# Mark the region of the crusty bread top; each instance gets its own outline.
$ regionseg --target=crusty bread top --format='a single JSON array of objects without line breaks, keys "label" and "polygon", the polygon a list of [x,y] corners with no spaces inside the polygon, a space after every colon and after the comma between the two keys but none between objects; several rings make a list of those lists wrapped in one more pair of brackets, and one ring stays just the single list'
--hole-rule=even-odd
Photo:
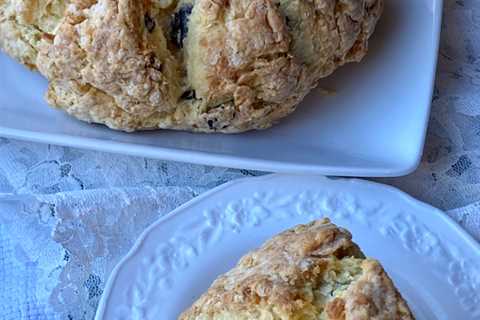
[{"label": "crusty bread top", "polygon": [[[374,260],[364,259],[359,247],[351,241],[351,234],[346,230],[331,224],[329,219],[315,221],[306,225],[301,225],[281,233],[265,243],[262,247],[244,256],[235,268],[218,278],[206,293],[199,298],[192,307],[180,316],[179,320],[255,319],[267,313],[271,318],[264,319],[290,319],[315,320],[321,314],[323,319],[413,319],[407,306],[378,262]],[[331,291],[336,293],[326,301],[318,302],[312,295],[305,293],[323,289],[326,282],[332,282]],[[351,267],[358,274],[348,281],[335,279],[343,272],[339,269]],[[306,314],[313,314],[310,319]],[[341,287],[337,292],[334,288]],[[299,313],[304,317],[298,318]]]},{"label": "crusty bread top", "polygon": [[[105,124],[112,128],[128,131],[164,128],[206,132],[222,132],[229,133],[266,128],[292,112],[319,79],[327,76],[340,66],[349,62],[360,61],[367,52],[368,42],[383,8],[383,0],[175,0],[149,1],[123,0],[0,0],[0,48],[30,67],[38,69],[49,81],[48,102],[85,121]],[[177,24],[181,25],[181,35],[176,30]]]}]

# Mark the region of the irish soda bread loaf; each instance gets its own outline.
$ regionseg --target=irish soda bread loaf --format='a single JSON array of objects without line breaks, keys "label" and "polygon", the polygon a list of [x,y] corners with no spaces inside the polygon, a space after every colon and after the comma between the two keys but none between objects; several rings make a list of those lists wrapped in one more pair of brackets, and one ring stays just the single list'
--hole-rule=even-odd
[{"label": "irish soda bread loaf", "polygon": [[260,248],[244,256],[235,268],[218,278],[206,293],[201,296],[192,306],[180,316],[178,320],[352,320],[402,320],[413,319],[408,307],[381,266],[377,261],[365,258],[356,244],[352,242],[350,233],[344,229],[335,226],[328,220],[319,220],[306,225],[299,225],[276,236],[267,242]]},{"label": "irish soda bread loaf", "polygon": [[165,128],[205,132],[237,132],[268,127],[294,110],[297,105],[322,77],[326,77],[342,64],[361,60],[367,51],[367,44],[382,10],[383,0],[99,0],[0,0],[0,48],[30,68],[39,70],[49,81],[47,97],[49,103],[84,121],[102,123],[112,128],[128,131]]}]

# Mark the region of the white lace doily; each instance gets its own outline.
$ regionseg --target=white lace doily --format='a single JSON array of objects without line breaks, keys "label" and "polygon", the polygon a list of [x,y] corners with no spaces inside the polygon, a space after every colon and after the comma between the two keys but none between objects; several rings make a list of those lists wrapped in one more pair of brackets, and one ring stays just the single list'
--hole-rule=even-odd
[{"label": "white lace doily", "polygon": [[[260,173],[243,170],[224,169],[131,157],[9,140],[0,138],[0,318],[5,320],[22,319],[92,319],[106,279],[113,267],[128,250],[141,231],[154,220],[204,191],[230,180]],[[443,34],[434,101],[423,163],[415,173],[407,177],[375,180],[396,186],[421,200],[445,210],[480,241],[480,7],[480,2],[476,0],[446,1]]]}]

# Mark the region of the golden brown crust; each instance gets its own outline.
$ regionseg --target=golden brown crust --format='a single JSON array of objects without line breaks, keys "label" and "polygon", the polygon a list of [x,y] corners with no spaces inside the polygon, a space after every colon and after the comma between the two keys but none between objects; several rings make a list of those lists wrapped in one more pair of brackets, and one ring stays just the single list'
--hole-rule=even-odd
[{"label": "golden brown crust", "polygon": [[70,1],[64,0],[0,0],[0,49],[18,60],[27,66],[32,69],[36,69],[36,59],[38,52],[38,47],[41,41],[46,38],[53,38],[57,27],[63,17],[63,12]]},{"label": "golden brown crust", "polygon": [[267,319],[302,320],[318,319],[413,319],[406,304],[378,262],[374,260],[365,259],[359,248],[353,243],[349,232],[330,223],[328,218],[290,229],[269,240],[260,248],[244,256],[235,268],[218,278],[204,295],[179,317],[180,320],[216,320],[225,319],[240,320]]},{"label": "golden brown crust", "polygon": [[[190,24],[192,28],[186,40],[186,62],[189,82],[199,97],[203,99],[204,106],[210,108],[226,102],[232,104],[235,111],[230,119],[220,115],[221,122],[220,130],[225,125],[243,130],[246,125],[261,128],[269,125],[277,119],[293,111],[296,104],[301,101],[310,88],[304,88],[305,70],[290,52],[291,38],[281,12],[271,0],[239,1],[227,1],[199,0],[193,10]],[[218,115],[212,119],[214,127],[218,127]]]},{"label": "golden brown crust", "polygon": [[116,104],[127,113],[148,116],[155,112],[168,112],[174,110],[179,91],[175,84],[175,79],[162,69],[164,65],[175,65],[175,60],[167,55],[163,60],[155,54],[157,42],[148,41],[148,30],[144,27],[143,20],[148,8],[142,5],[143,1],[129,0],[122,0],[116,1],[100,0],[96,3],[92,1],[86,5],[82,1],[76,1],[70,6],[65,20],[60,26],[53,43],[42,46],[38,58],[40,71],[48,78],[56,81],[77,82],[93,87],[112,97]]},{"label": "golden brown crust", "polygon": [[345,319],[356,319],[360,320],[377,319],[412,319],[412,316],[405,301],[401,297],[391,280],[377,261],[373,260],[367,260],[362,263],[363,273],[346,291],[344,296],[345,306]]},{"label": "golden brown crust", "polygon": [[[85,121],[103,123],[113,128],[128,131],[163,128],[208,132],[224,132],[228,133],[267,128],[293,111],[320,78],[327,76],[340,66],[348,62],[361,60],[367,51],[368,40],[382,11],[383,0],[182,0],[146,1],[124,0],[0,0],[0,48],[30,67],[39,69],[49,80],[48,102]],[[172,22],[178,16],[182,17],[185,40],[171,37]],[[193,7],[187,26],[185,8]]]}]

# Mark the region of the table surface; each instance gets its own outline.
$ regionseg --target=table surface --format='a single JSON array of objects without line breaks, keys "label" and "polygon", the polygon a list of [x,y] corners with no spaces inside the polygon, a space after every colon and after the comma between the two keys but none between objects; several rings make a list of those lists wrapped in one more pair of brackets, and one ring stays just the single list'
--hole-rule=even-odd
[{"label": "table surface", "polygon": [[[55,146],[16,141],[0,138],[0,313],[3,319],[92,319],[106,280],[113,267],[128,250],[141,231],[154,220],[203,192],[225,182],[242,177],[264,174],[259,172],[202,166],[109,154]],[[476,0],[450,1],[446,0],[441,47],[431,118],[423,160],[417,171],[405,177],[374,180],[396,186],[417,198],[444,210],[480,241],[480,2]]]}]

